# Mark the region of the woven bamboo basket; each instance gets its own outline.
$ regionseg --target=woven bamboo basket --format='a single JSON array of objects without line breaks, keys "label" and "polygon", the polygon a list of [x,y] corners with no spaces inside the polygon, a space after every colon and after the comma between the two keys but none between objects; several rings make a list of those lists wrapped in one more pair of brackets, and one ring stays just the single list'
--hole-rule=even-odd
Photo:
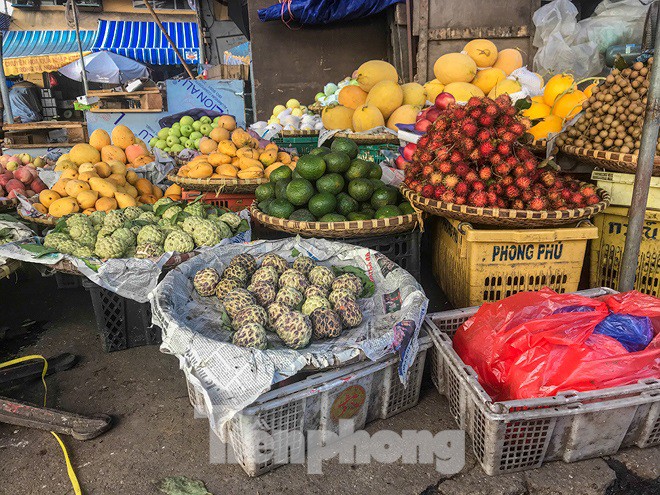
[{"label": "woven bamboo basket", "polygon": [[[610,171],[635,174],[637,166],[637,155],[616,152],[592,150],[570,145],[561,147],[561,151],[569,155],[575,156],[581,160]],[[660,175],[660,155],[656,155],[654,159],[653,175],[657,176]]]},{"label": "woven bamboo basket", "polygon": [[610,204],[610,195],[602,189],[596,189],[601,201],[594,205],[572,210],[541,211],[525,210],[518,210],[488,207],[483,208],[444,202],[423,197],[406,187],[402,187],[401,192],[411,203],[413,207],[434,215],[477,224],[519,228],[526,228],[549,227],[571,223],[588,218],[604,210]]},{"label": "woven bamboo basket", "polygon": [[8,277],[14,272],[21,266],[21,262],[17,260],[12,259],[8,259],[4,264],[0,264],[0,279]]},{"label": "woven bamboo basket", "polygon": [[235,193],[253,193],[259,185],[266,183],[269,180],[265,178],[251,179],[213,179],[209,178],[203,179],[197,179],[177,176],[174,172],[166,177],[167,179],[187,190],[206,191],[214,192],[218,194],[224,193],[228,194]]},{"label": "woven bamboo basket", "polygon": [[389,218],[369,220],[338,222],[314,222],[296,221],[274,217],[261,212],[257,207],[256,203],[253,203],[250,209],[251,217],[257,222],[271,229],[307,237],[338,238],[352,238],[393,234],[411,231],[419,225],[419,214],[410,214]]},{"label": "woven bamboo basket", "polygon": [[55,226],[58,219],[50,215],[45,215],[41,217],[32,217],[25,215],[20,209],[16,209],[19,216],[27,221],[37,224],[45,226]]},{"label": "woven bamboo basket", "polygon": [[319,131],[317,130],[282,130],[279,134],[283,137],[304,137],[319,136]]},{"label": "woven bamboo basket", "polygon": [[347,138],[353,140],[357,145],[364,144],[362,145],[371,144],[399,144],[398,136],[390,133],[367,134],[351,133],[338,132],[332,138]]},{"label": "woven bamboo basket", "polygon": [[5,211],[11,210],[15,209],[17,204],[18,204],[18,200],[16,199],[11,199],[3,198],[1,199],[0,200],[0,212]]}]

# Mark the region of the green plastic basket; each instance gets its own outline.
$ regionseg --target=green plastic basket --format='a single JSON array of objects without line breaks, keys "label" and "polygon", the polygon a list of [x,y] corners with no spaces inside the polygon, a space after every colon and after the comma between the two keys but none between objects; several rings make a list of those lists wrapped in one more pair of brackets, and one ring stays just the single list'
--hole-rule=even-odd
[{"label": "green plastic basket", "polygon": [[297,150],[299,155],[301,156],[310,152],[314,149],[318,147],[318,136],[314,135],[315,136],[286,137],[277,137],[271,140],[281,148],[292,148]]},{"label": "green plastic basket", "polygon": [[385,160],[387,158],[380,152],[383,150],[389,150],[398,153],[399,146],[395,144],[371,144],[369,145],[359,145],[358,158],[363,159],[368,161],[372,161],[377,164]]}]

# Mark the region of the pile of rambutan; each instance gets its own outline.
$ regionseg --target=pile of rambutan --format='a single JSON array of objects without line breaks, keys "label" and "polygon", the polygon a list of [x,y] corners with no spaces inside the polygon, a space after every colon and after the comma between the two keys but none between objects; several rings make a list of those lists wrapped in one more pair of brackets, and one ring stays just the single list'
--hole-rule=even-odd
[{"label": "pile of rambutan", "polygon": [[411,161],[405,168],[405,185],[424,197],[455,204],[479,207],[494,207],[521,210],[563,210],[593,205],[600,201],[594,186],[582,184],[570,177],[562,177],[547,163],[541,162],[527,149],[519,141],[531,124],[528,119],[520,118],[509,96],[504,94],[494,100],[486,97],[472,97],[464,107],[454,103],[447,106],[438,116],[418,142]]}]

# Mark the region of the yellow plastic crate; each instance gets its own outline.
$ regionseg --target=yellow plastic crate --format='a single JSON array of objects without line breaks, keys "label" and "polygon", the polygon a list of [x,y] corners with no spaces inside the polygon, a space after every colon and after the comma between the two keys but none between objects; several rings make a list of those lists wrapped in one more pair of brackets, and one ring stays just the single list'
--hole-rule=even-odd
[{"label": "yellow plastic crate", "polygon": [[[599,170],[594,170],[590,178],[595,181],[598,187],[608,192],[611,198],[610,205],[615,206],[621,206],[630,207],[632,199],[635,175]],[[651,179],[647,203],[647,208],[660,210],[660,177],[652,177]]]},{"label": "yellow plastic crate", "polygon": [[[594,217],[594,222],[599,231],[599,239],[593,242],[591,250],[590,283],[592,287],[602,285],[618,290],[621,262],[623,254],[628,223],[628,208],[620,207],[609,207],[602,213]],[[660,226],[660,211],[647,210],[645,220],[636,275],[635,289],[641,292],[658,297],[660,296],[660,238],[659,234]]]},{"label": "yellow plastic crate", "polygon": [[530,291],[548,287],[560,293],[577,291],[588,240],[597,238],[599,230],[586,220],[575,226],[550,229],[518,230],[511,229],[499,230],[474,226],[454,220],[441,218],[435,223],[433,241],[433,271],[435,278],[454,307],[464,307],[480,305],[484,302],[496,301],[522,291]]}]

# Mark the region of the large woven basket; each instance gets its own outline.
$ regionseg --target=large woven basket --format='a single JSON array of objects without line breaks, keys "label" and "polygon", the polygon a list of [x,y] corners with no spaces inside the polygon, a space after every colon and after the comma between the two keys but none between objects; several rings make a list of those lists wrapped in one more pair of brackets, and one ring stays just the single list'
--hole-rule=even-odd
[{"label": "large woven basket", "polygon": [[599,203],[588,207],[570,210],[544,211],[518,210],[488,207],[482,208],[439,201],[423,197],[406,187],[402,187],[401,192],[411,203],[415,208],[434,215],[469,222],[475,224],[493,225],[507,227],[526,228],[549,227],[571,223],[588,218],[604,210],[610,204],[610,195],[602,189],[597,189],[597,193],[601,200]]},{"label": "large woven basket", "polygon": [[359,145],[362,144],[399,144],[399,140],[398,136],[390,133],[365,134],[357,133],[349,133],[339,132],[334,134],[333,138],[347,138],[352,140]]},{"label": "large woven basket", "polygon": [[19,216],[29,222],[45,226],[54,226],[57,222],[57,218],[50,215],[46,215],[39,217],[33,217],[25,215],[20,209],[16,209]]},{"label": "large woven basket", "polygon": [[[606,151],[599,151],[570,145],[566,145],[561,148],[562,152],[576,157],[581,160],[602,168],[612,171],[624,173],[635,173],[637,168],[637,156],[632,154]],[[654,159],[653,175],[660,175],[660,155],[656,155]]]},{"label": "large woven basket", "polygon": [[283,137],[304,137],[319,136],[319,131],[317,130],[282,130],[279,134]]},{"label": "large woven basket", "polygon": [[314,222],[296,221],[274,217],[261,212],[257,207],[256,203],[253,203],[250,209],[252,219],[261,224],[271,229],[307,237],[336,238],[352,238],[393,234],[411,231],[419,224],[419,214],[410,214],[389,218],[368,220],[337,222]]},{"label": "large woven basket", "polygon": [[18,200],[16,199],[11,199],[3,198],[1,199],[0,200],[0,212],[5,211],[11,210],[15,209],[17,204],[18,204]]},{"label": "large woven basket", "polygon": [[228,194],[235,193],[253,193],[259,185],[266,183],[269,180],[265,178],[251,179],[213,179],[209,178],[203,179],[197,179],[185,177],[181,177],[173,173],[167,176],[167,179],[187,190],[206,191],[210,191],[219,194],[224,193]]}]

